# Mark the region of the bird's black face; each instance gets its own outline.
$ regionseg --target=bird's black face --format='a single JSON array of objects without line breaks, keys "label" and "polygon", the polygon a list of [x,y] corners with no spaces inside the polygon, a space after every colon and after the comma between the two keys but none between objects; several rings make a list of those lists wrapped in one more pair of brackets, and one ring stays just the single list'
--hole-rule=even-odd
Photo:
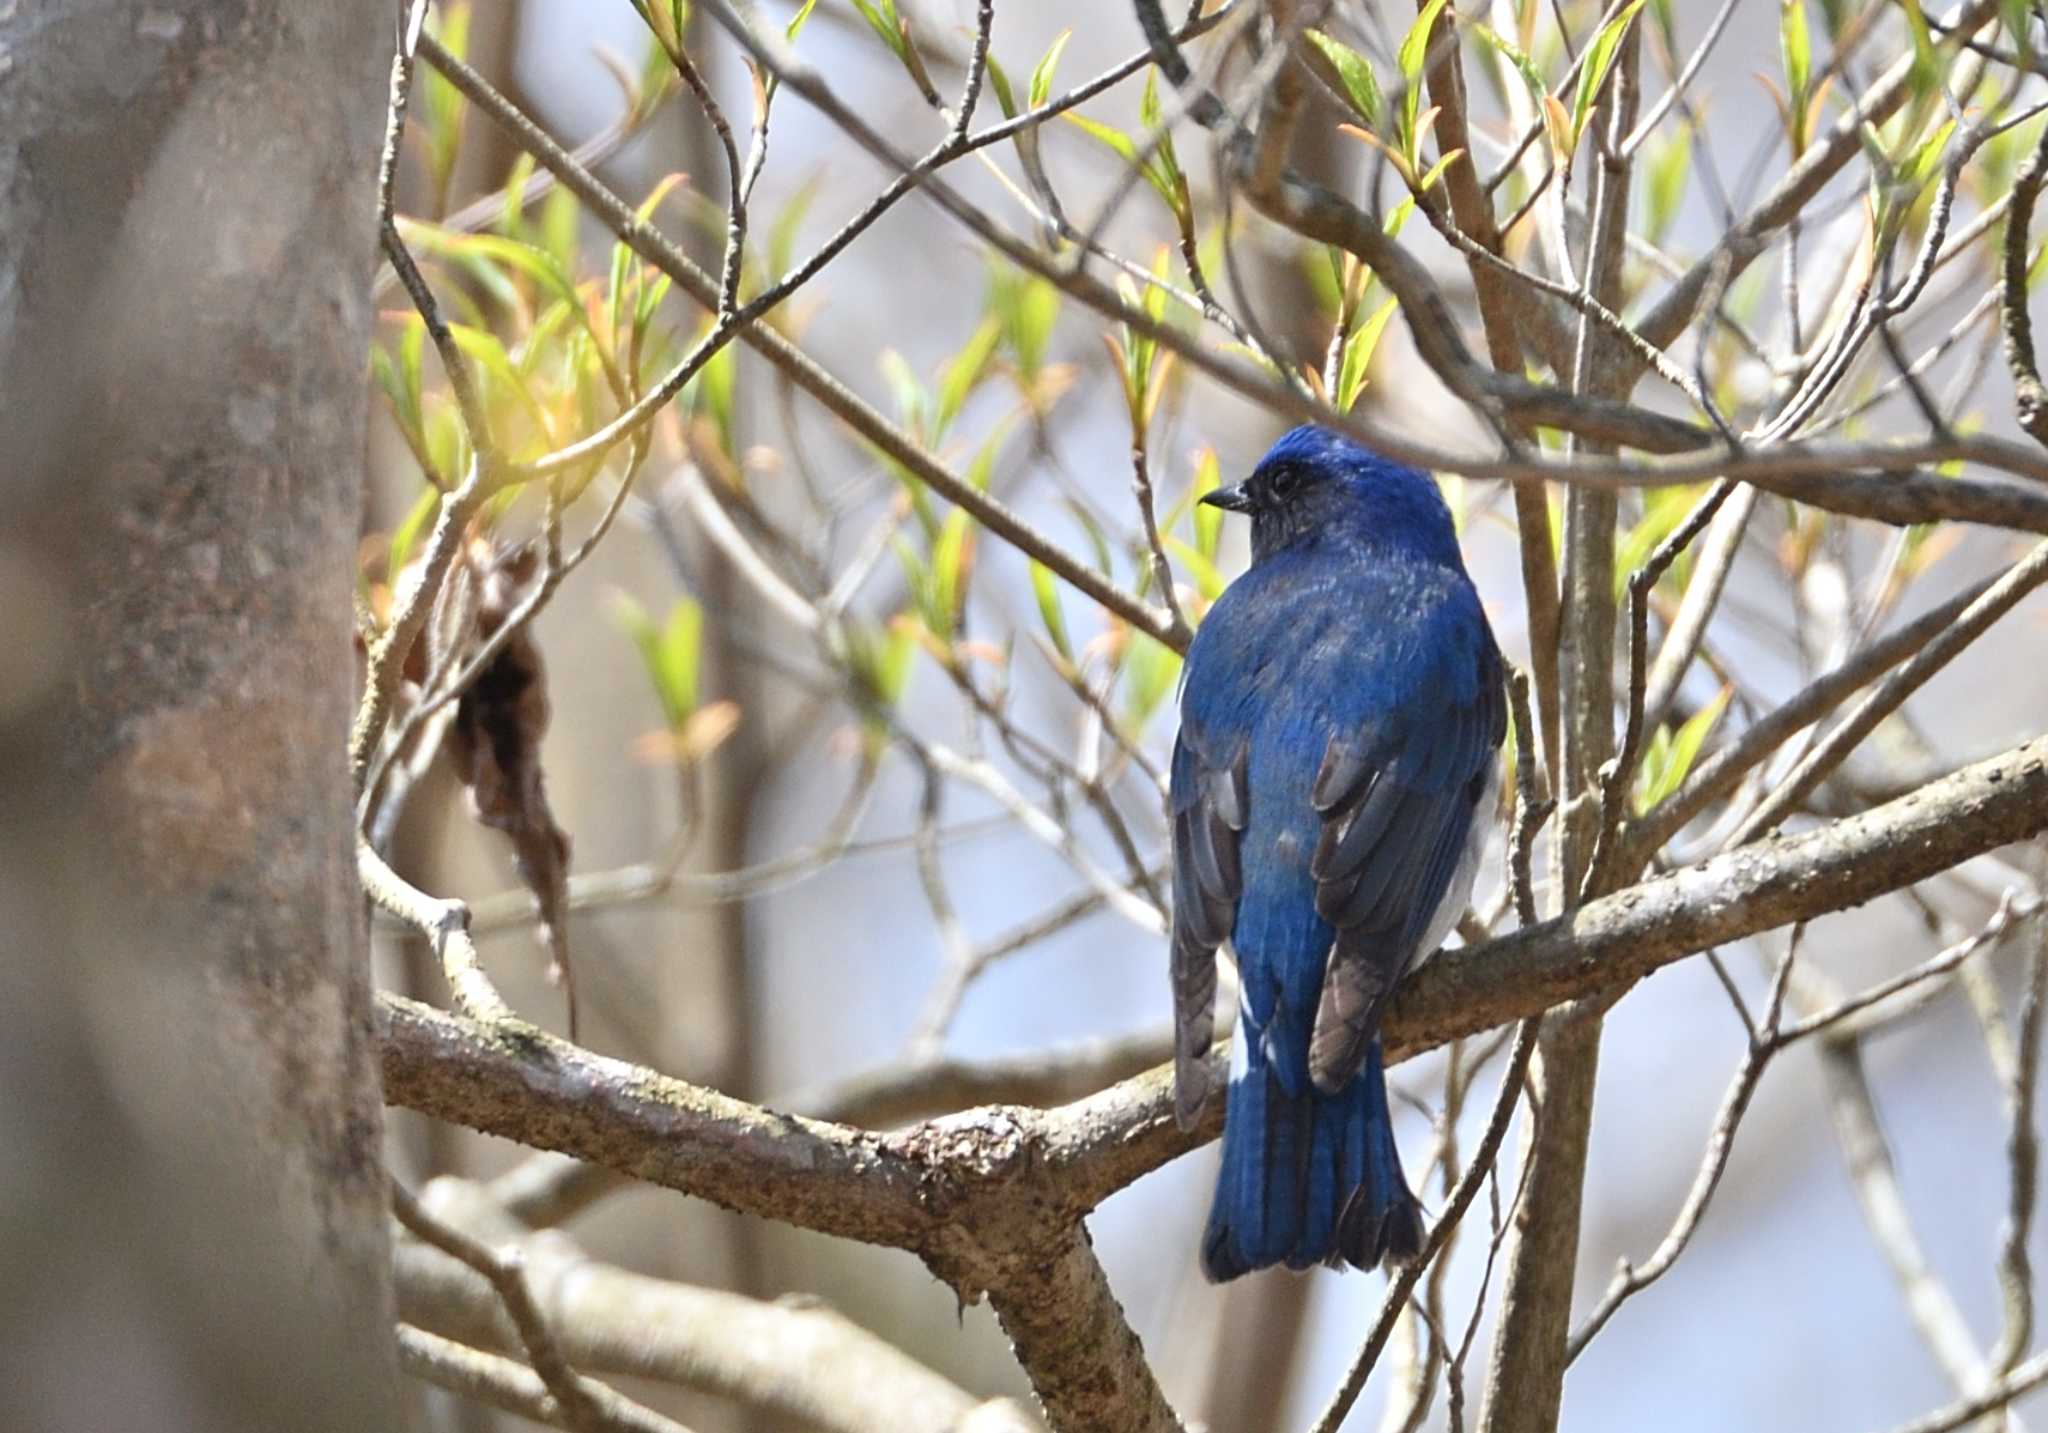
[{"label": "bird's black face", "polygon": [[1215,490],[1200,499],[1205,504],[1248,515],[1252,520],[1253,555],[1255,560],[1286,545],[1318,525],[1318,493],[1333,487],[1310,465],[1294,461],[1270,462],[1261,464],[1241,485]]},{"label": "bird's black face", "polygon": [[1216,489],[1199,500],[1205,504],[1257,517],[1277,513],[1293,504],[1315,482],[1311,470],[1298,463],[1264,463],[1244,482],[1234,487]]},{"label": "bird's black face", "polygon": [[1251,517],[1253,562],[1302,546],[1334,542],[1355,548],[1400,549],[1421,554],[1436,562],[1461,567],[1455,525],[1434,481],[1423,472],[1394,463],[1328,430],[1305,424],[1282,436],[1241,484],[1208,493],[1201,502]]}]

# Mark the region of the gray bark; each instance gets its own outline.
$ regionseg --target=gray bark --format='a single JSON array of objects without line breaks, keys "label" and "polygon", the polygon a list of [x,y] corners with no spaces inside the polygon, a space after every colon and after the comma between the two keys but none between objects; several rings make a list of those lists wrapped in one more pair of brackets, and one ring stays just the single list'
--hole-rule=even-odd
[{"label": "gray bark", "polygon": [[352,691],[351,567],[359,500],[375,176],[392,14],[382,6],[259,5],[250,0],[23,0],[0,11],[0,606],[0,804],[0,1085],[7,1177],[0,1181],[0,1259],[14,1295],[0,1304],[0,1426],[388,1429],[396,1411],[380,1111],[344,749]]}]

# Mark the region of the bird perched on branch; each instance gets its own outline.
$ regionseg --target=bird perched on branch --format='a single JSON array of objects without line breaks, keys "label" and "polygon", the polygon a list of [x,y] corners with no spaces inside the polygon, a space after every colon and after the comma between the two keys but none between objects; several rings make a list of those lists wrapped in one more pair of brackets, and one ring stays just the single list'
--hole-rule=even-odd
[{"label": "bird perched on branch", "polygon": [[1252,565],[1212,606],[1188,651],[1171,782],[1174,857],[1172,967],[1177,1033],[1177,1118],[1192,1125],[1206,1100],[1218,947],[1231,945],[1241,986],[1219,1181],[1202,1249],[1203,1270],[1218,1282],[1273,1263],[1371,1266],[1419,1253],[1423,1227],[1393,1137],[1378,1028],[1388,997],[1410,967],[1437,947],[1467,903],[1498,776],[1497,752],[1506,730],[1502,659],[1463,563],[1450,514],[1433,480],[1318,427],[1301,426],[1282,437],[1241,485],[1212,492],[1203,501],[1252,518]]}]

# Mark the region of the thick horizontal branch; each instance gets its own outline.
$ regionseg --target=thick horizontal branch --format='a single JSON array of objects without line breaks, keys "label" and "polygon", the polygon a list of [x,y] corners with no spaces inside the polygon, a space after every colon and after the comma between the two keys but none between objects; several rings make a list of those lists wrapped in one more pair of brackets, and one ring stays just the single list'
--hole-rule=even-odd
[{"label": "thick horizontal branch", "polygon": [[697,1194],[729,1208],[835,1235],[904,1248],[919,1248],[931,1229],[926,1185],[935,1172],[891,1149],[883,1136],[779,1113],[621,1061],[609,1059],[517,1023],[486,1026],[386,993],[379,1000],[386,1101],[534,1146],[568,1153],[648,1182]]},{"label": "thick horizontal branch", "polygon": [[[385,1093],[390,1102],[538,1147],[557,1150],[739,1210],[826,1233],[914,1250],[939,1260],[981,1259],[998,1217],[1016,1214],[1036,1230],[1085,1214],[1105,1197],[1217,1133],[1221,1111],[1213,1107],[1195,1132],[1174,1129],[1170,1069],[1155,1070],[1053,1111],[990,1106],[885,1135],[776,1113],[515,1026],[497,1030],[388,994],[380,997]],[[1408,983],[1390,1011],[1385,1034],[1394,1060],[1579,998],[1617,989],[1696,951],[1864,903],[2048,827],[2048,735],[1941,779],[1881,807],[1796,836],[1751,845],[1585,905],[1569,915],[1429,962]]]}]

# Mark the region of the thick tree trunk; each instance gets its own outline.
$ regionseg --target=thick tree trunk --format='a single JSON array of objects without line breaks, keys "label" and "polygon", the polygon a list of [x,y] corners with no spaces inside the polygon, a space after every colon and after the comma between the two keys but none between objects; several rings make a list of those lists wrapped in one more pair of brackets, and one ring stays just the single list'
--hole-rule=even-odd
[{"label": "thick tree trunk", "polygon": [[30,1115],[4,1121],[8,1178],[0,1181],[0,1258],[12,1292],[0,1311],[0,1426],[198,1428],[389,1429],[396,1411],[380,1117],[345,749],[352,684],[350,573],[359,498],[375,174],[394,7],[178,0],[136,4],[24,0],[0,13],[0,688],[0,945],[0,1108]]}]

